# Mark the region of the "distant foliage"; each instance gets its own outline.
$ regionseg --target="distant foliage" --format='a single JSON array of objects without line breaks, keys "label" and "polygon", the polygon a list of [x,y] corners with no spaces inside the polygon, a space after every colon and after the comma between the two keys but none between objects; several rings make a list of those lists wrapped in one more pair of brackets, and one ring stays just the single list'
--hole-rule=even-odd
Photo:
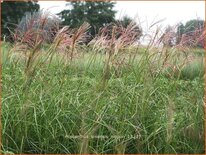
[{"label": "distant foliage", "polygon": [[68,4],[71,8],[72,9],[64,10],[58,14],[62,20],[62,24],[70,26],[71,28],[75,28],[80,26],[81,25],[85,22],[88,22],[91,26],[90,32],[91,36],[93,36],[98,32],[99,28],[103,26],[108,23],[114,22],[115,20],[115,15],[116,11],[113,10],[114,4],[116,3],[112,2],[90,2],[82,1],[84,2],[77,1],[79,2],[71,2]]}]

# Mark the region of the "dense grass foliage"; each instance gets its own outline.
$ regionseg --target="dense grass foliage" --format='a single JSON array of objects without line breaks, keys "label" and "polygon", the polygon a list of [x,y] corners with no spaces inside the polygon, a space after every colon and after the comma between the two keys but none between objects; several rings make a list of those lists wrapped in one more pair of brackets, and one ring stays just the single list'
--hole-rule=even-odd
[{"label": "dense grass foliage", "polygon": [[[4,43],[2,47],[3,65],[3,69],[2,76],[3,80],[2,97],[2,122],[3,152],[24,153],[139,153],[204,153],[204,110],[203,106],[204,88],[204,68],[203,57],[204,53],[200,51],[191,52],[195,59],[185,65],[177,71],[173,69],[175,67],[161,68],[163,59],[158,56],[152,51],[144,48],[134,49],[126,49],[124,54],[117,59],[126,58],[125,62],[112,64],[104,82],[106,58],[104,51],[97,52],[92,48],[87,47],[80,50],[78,56],[68,63],[65,56],[55,52],[51,59],[45,59],[47,46],[40,53],[32,62],[31,68],[28,68],[28,59],[25,53],[12,51],[10,45]],[[169,61],[180,60],[183,55],[171,55]],[[153,62],[154,58],[159,58],[156,63]]]}]

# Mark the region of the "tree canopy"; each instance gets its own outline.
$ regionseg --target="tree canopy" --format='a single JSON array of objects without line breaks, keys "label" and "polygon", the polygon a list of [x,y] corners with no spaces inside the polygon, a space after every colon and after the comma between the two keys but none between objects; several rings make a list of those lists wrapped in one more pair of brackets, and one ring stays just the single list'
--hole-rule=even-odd
[{"label": "tree canopy", "polygon": [[204,26],[204,20],[195,19],[187,21],[184,27],[184,33],[189,33],[196,30],[197,29],[202,29]]},{"label": "tree canopy", "polygon": [[80,2],[71,2],[66,5],[69,5],[71,8],[72,9],[64,10],[58,14],[61,17],[63,26],[64,25],[68,25],[72,28],[74,28],[78,27],[84,23],[84,22],[88,22],[91,26],[91,28],[90,32],[93,37],[96,34],[100,27],[104,26],[105,24],[110,23],[115,21],[115,15],[116,11],[114,10],[113,9],[115,3],[113,2],[82,2],[78,1]]}]

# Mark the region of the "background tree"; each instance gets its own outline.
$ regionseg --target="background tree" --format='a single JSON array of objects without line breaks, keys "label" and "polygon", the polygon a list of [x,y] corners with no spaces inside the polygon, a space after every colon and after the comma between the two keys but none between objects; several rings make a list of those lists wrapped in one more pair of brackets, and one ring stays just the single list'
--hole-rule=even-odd
[{"label": "background tree", "polygon": [[204,20],[195,19],[187,21],[184,27],[184,33],[188,33],[193,32],[198,29],[203,29],[204,27]]},{"label": "background tree", "polygon": [[78,1],[80,2],[70,2],[69,4],[65,4],[71,6],[71,9],[65,10],[64,10],[58,14],[62,20],[62,24],[64,25],[68,25],[72,28],[74,28],[78,27],[84,23],[82,22],[87,22],[91,25],[90,34],[93,36],[98,32],[99,28],[103,26],[108,23],[114,22],[115,20],[115,15],[116,11],[113,10],[114,4],[116,3],[112,2],[82,2]]},{"label": "background tree", "polygon": [[2,33],[2,37],[7,36],[7,38],[10,34],[9,28],[12,31],[15,26],[15,24],[19,24],[18,23],[24,15],[27,12],[31,12],[38,11],[39,9],[39,4],[36,4],[38,3],[33,1],[23,2],[7,1],[3,1],[2,5],[1,3],[2,9],[2,14],[1,23],[2,27],[1,31]]}]

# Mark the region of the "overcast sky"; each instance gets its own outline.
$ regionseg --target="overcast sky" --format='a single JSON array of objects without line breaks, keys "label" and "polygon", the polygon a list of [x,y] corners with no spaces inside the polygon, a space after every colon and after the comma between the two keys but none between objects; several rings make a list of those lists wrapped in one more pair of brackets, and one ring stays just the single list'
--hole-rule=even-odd
[{"label": "overcast sky", "polygon": [[[165,20],[161,22],[161,26],[165,26],[169,24],[172,25],[178,24],[176,23],[181,22],[185,23],[187,20],[200,18],[201,19],[205,19],[205,2],[203,1],[117,1],[114,8],[117,11],[116,18],[119,18],[125,15],[127,15],[134,19],[138,22],[141,22],[144,27],[154,22],[152,21],[157,21],[163,19]],[[50,11],[55,14],[68,7],[65,7],[66,2],[62,1],[41,1],[39,2],[41,9],[48,9],[48,7]]]}]

